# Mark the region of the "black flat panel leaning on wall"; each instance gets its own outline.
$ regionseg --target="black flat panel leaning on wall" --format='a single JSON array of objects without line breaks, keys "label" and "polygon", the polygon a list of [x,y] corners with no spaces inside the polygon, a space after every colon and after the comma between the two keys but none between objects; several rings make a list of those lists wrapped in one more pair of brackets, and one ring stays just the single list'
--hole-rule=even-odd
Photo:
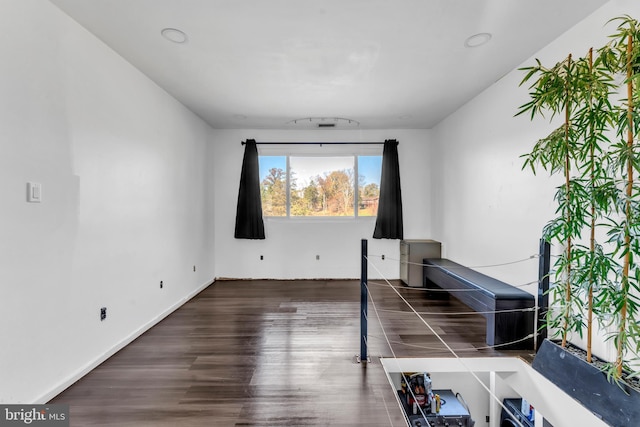
[{"label": "black flat panel leaning on wall", "polygon": [[540,239],[539,254],[539,267],[538,290],[538,308],[537,312],[538,326],[537,324],[538,332],[536,346],[537,351],[540,347],[544,339],[547,338],[547,328],[541,326],[546,325],[546,318],[548,307],[549,274],[550,270],[550,244],[543,239]]}]

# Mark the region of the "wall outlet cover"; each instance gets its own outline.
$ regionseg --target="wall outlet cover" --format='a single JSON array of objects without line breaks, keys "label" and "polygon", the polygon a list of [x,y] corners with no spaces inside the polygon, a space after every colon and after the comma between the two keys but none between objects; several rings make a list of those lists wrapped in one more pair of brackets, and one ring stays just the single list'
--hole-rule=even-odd
[{"label": "wall outlet cover", "polygon": [[27,201],[31,203],[40,203],[42,200],[42,188],[40,183],[27,182]]}]

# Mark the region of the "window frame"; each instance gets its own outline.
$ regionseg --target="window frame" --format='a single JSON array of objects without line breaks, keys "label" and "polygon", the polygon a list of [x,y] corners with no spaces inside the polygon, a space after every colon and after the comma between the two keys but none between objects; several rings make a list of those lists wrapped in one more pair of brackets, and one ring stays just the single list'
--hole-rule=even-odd
[{"label": "window frame", "polygon": [[[272,145],[265,147],[258,147],[259,162],[262,156],[285,157],[285,166],[286,204],[285,215],[277,216],[263,215],[264,219],[270,221],[350,221],[375,220],[377,216],[377,210],[375,215],[359,215],[360,189],[359,180],[359,156],[379,156],[382,167],[382,145],[323,145],[319,144],[310,146]],[[290,161],[292,157],[351,157],[353,161],[354,184],[353,214],[344,216],[332,215],[325,216],[303,215],[291,215],[291,166]],[[379,187],[381,176],[378,181]]]}]

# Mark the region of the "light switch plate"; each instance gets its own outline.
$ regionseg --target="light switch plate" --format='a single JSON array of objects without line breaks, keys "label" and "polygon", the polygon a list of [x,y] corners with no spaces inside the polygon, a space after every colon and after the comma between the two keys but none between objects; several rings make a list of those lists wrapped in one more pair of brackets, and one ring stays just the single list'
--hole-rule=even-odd
[{"label": "light switch plate", "polygon": [[27,182],[27,201],[33,203],[39,203],[41,202],[42,194],[42,188],[40,183]]}]

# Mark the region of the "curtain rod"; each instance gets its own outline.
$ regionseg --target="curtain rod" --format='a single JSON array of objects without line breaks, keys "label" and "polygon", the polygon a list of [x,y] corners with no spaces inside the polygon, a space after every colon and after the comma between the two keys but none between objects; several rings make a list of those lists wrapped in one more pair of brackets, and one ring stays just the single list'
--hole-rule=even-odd
[{"label": "curtain rod", "polygon": [[[383,145],[385,142],[256,142],[256,145],[321,145],[319,146],[326,145]],[[246,143],[245,141],[241,141],[241,145],[245,145]]]}]

